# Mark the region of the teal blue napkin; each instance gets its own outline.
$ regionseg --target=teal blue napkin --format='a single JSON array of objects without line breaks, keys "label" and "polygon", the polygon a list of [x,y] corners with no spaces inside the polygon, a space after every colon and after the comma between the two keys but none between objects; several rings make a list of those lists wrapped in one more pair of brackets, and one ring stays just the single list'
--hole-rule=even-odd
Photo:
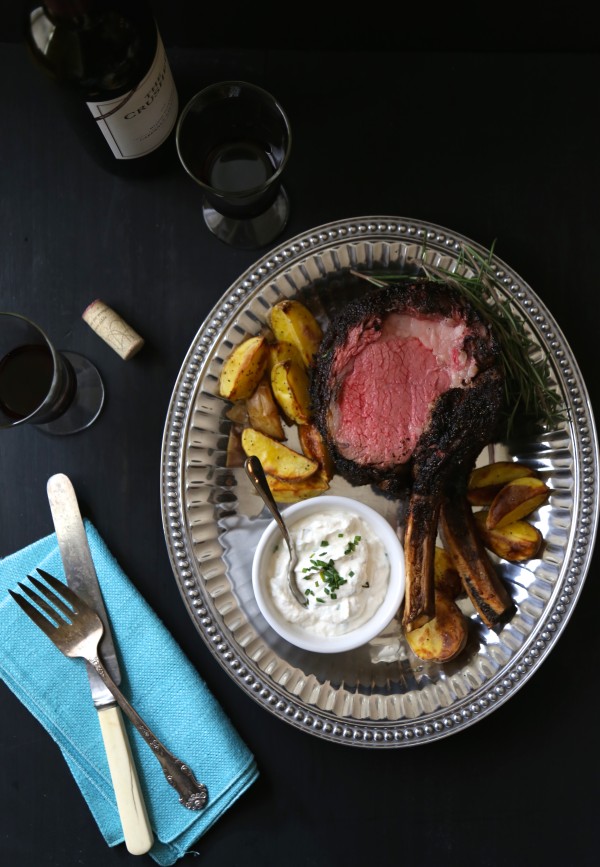
[{"label": "teal blue napkin", "polygon": [[[191,812],[179,804],[176,791],[167,784],[160,765],[134,727],[126,723],[156,842],[149,853],[159,865],[171,865],[188,850],[247,789],[258,775],[254,757],[238,735],[210,691],[163,624],[122,571],[95,528],[87,519],[85,525],[122,669],[122,691],[168,749],[191,766],[196,778],[207,785],[210,800],[202,812]],[[0,676],[56,741],[109,847],[124,841],[96,711],[92,703],[84,660],[65,658],[20,609],[6,592],[39,566],[62,580],[66,580],[56,539],[53,534],[0,561]]]}]

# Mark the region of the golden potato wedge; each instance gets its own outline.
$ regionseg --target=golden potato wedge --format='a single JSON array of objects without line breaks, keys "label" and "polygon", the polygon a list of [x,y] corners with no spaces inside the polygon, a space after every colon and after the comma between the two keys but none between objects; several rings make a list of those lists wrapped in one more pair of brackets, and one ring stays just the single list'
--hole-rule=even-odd
[{"label": "golden potato wedge", "polygon": [[467,499],[471,504],[480,506],[489,505],[502,487],[512,480],[523,477],[536,475],[533,469],[521,463],[509,461],[500,461],[480,467],[474,469],[470,475],[467,487]]},{"label": "golden potato wedge", "polygon": [[299,441],[303,452],[306,456],[318,462],[328,482],[332,479],[335,472],[335,468],[327,447],[319,431],[313,423],[299,425],[298,430]]},{"label": "golden potato wedge", "polygon": [[283,480],[267,474],[267,479],[269,486],[274,498],[277,502],[288,503],[292,503],[322,494],[329,489],[329,481],[320,468],[316,473],[304,480]]},{"label": "golden potato wedge", "polygon": [[253,428],[277,440],[285,440],[285,434],[278,406],[273,394],[269,380],[263,378],[250,397],[246,401],[247,416],[249,425]]},{"label": "golden potato wedge", "polygon": [[511,562],[519,562],[535,558],[539,552],[543,541],[542,535],[538,528],[524,520],[519,520],[499,528],[488,529],[486,523],[487,513],[484,509],[474,514],[476,526],[486,548],[502,558]]},{"label": "golden potato wedge", "polygon": [[293,361],[289,360],[274,365],[271,372],[271,385],[275,399],[287,417],[293,422],[299,425],[309,423],[311,416],[308,374],[304,366],[300,366]]},{"label": "golden potato wedge", "polygon": [[219,389],[221,396],[233,402],[248,398],[253,392],[262,378],[266,368],[268,359],[268,345],[265,336],[255,336],[247,339],[234,348],[224,363],[219,377]]},{"label": "golden potato wedge", "polygon": [[236,401],[236,402],[226,410],[225,415],[226,417],[236,424],[242,427],[248,423],[248,413],[245,400]]},{"label": "golden potato wedge", "polygon": [[246,456],[241,445],[241,429],[236,425],[232,425],[229,434],[227,446],[225,466],[231,468],[243,467]]},{"label": "golden potato wedge", "polygon": [[267,371],[270,377],[271,371],[275,364],[287,361],[292,361],[296,363],[300,366],[304,366],[304,361],[297,347],[291,343],[284,341],[278,341],[269,344],[269,357],[267,367]]},{"label": "golden potato wedge", "polygon": [[322,329],[313,315],[304,304],[295,300],[281,300],[270,311],[270,325],[276,340],[290,343],[298,349],[306,366],[310,365],[311,361],[321,342],[323,336]]},{"label": "golden potato wedge", "polygon": [[515,479],[504,486],[496,495],[490,505],[486,518],[486,525],[489,530],[504,527],[530,514],[547,500],[551,492],[542,480],[536,476],[527,476]]},{"label": "golden potato wedge", "polygon": [[448,552],[442,547],[436,545],[434,553],[434,583],[435,589],[446,594],[449,598],[453,599],[462,592],[462,585],[460,577]]},{"label": "golden potato wedge", "polygon": [[413,653],[421,659],[438,662],[448,662],[457,657],[465,647],[468,636],[468,620],[452,599],[442,591],[436,590],[435,595],[435,617],[423,625],[405,633],[408,644]]},{"label": "golden potato wedge", "polygon": [[304,455],[293,450],[282,443],[260,432],[248,427],[242,431],[241,440],[242,448],[247,456],[256,455],[261,461],[265,474],[271,475],[284,480],[304,480],[314,474],[319,468],[317,461],[312,460]]}]

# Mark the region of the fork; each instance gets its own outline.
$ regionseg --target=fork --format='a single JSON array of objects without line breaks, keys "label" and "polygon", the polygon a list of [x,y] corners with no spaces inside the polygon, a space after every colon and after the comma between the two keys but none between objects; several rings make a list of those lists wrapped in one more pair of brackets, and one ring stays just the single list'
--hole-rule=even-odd
[{"label": "fork", "polygon": [[35,577],[27,576],[39,593],[35,592],[25,584],[18,582],[18,587],[46,614],[42,613],[21,595],[9,589],[10,596],[66,657],[84,659],[93,666],[114,696],[116,701],[150,747],[160,764],[167,781],[179,793],[179,802],[188,809],[196,811],[202,809],[207,803],[208,793],[205,785],[196,781],[190,768],[168,750],[153,733],[126,699],[105,669],[99,656],[98,646],[103,633],[103,624],[96,612],[66,585],[39,567],[38,572],[55,592]]}]

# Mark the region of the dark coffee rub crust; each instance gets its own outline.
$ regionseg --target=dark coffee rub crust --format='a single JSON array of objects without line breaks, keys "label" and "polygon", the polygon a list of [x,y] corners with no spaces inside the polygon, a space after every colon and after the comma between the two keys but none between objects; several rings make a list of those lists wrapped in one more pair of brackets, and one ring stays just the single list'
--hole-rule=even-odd
[{"label": "dark coffee rub crust", "polygon": [[[391,496],[397,496],[410,485],[415,475],[413,468],[415,461],[425,470],[421,482],[429,487],[442,467],[437,465],[434,451],[439,453],[441,466],[454,451],[448,440],[464,439],[466,431],[472,428],[471,449],[463,442],[460,457],[454,454],[452,475],[456,477],[459,466],[463,470],[493,436],[493,419],[499,420],[503,403],[503,378],[500,363],[500,347],[489,323],[472,307],[461,293],[450,285],[424,280],[418,280],[412,283],[391,285],[367,293],[361,298],[350,303],[326,330],[319,352],[311,370],[310,392],[315,423],[326,442],[338,472],[353,485],[375,484]],[[349,460],[340,453],[331,435],[328,422],[330,406],[336,399],[336,383],[332,381],[332,367],[337,349],[343,346],[351,329],[362,324],[366,328],[376,328],[390,312],[418,314],[462,320],[469,329],[463,349],[477,361],[478,372],[467,389],[453,387],[439,397],[434,405],[429,422],[416,447],[411,460],[390,470]],[[466,392],[477,385],[478,401],[464,400]],[[437,478],[440,484],[449,482],[450,468]],[[493,374],[482,377],[483,372],[494,370]],[[476,403],[475,415],[470,414]]]},{"label": "dark coffee rub crust", "polygon": [[[467,503],[464,493],[468,476],[480,452],[493,438],[495,424],[503,405],[504,395],[503,378],[497,368],[490,367],[476,375],[468,387],[449,389],[437,399],[430,422],[419,438],[411,460],[411,490],[404,539],[406,572],[407,576],[403,622],[407,630],[418,628],[435,615],[435,589],[433,577],[433,562],[439,515],[449,497],[452,502]],[[506,590],[501,598],[497,589],[499,582],[496,578],[490,583],[494,570],[482,546],[477,547],[475,560],[468,561],[475,549],[472,544],[470,553],[460,558],[465,569],[458,570],[463,584],[475,605],[483,604],[486,596],[497,603],[498,619],[508,606]],[[491,609],[478,608],[484,622],[491,623]],[[399,495],[393,479],[387,490],[390,494]],[[473,588],[479,588],[478,596]]]}]

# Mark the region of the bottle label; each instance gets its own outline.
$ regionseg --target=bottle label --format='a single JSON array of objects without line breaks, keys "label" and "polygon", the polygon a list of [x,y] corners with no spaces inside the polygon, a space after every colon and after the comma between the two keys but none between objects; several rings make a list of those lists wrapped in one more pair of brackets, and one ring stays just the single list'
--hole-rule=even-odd
[{"label": "bottle label", "polygon": [[158,148],[169,135],[176,121],[178,110],[178,95],[163,44],[159,33],[157,33],[157,49],[154,60],[147,74],[134,89],[116,99],[100,102],[88,102],[87,105],[117,159],[129,159],[142,156]]}]

